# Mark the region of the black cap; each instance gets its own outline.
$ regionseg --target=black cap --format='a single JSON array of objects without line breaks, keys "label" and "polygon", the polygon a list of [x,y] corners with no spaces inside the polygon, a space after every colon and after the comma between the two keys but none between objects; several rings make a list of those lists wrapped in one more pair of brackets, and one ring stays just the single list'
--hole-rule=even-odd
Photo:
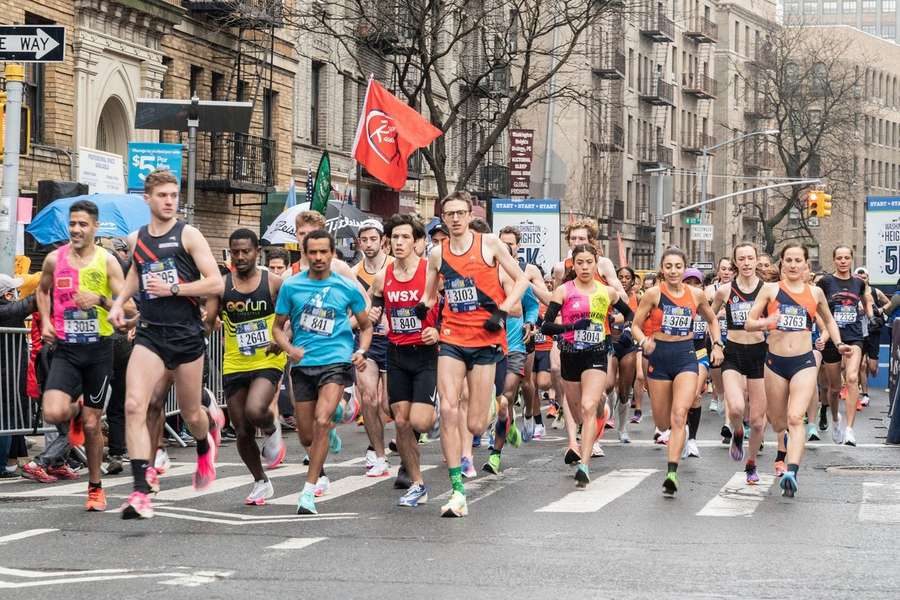
[{"label": "black cap", "polygon": [[434,233],[440,232],[449,237],[449,231],[446,225],[442,222],[440,222],[431,227],[428,231],[429,237],[433,237]]}]

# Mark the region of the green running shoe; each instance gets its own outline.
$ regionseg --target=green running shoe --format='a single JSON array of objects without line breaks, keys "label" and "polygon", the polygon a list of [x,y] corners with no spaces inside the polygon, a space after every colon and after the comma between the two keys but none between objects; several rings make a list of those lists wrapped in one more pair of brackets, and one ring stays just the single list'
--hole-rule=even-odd
[{"label": "green running shoe", "polygon": [[676,472],[669,472],[666,477],[663,483],[663,492],[665,497],[674,497],[677,491],[678,487],[678,477]]},{"label": "green running shoe", "polygon": [[301,492],[298,502],[297,509],[297,515],[316,515],[317,513],[314,494],[311,492],[305,493]]},{"label": "green running shoe", "polygon": [[517,426],[516,427],[515,421],[511,420],[509,424],[509,427],[506,438],[506,441],[514,447],[518,448],[522,442],[521,436]]},{"label": "green running shoe", "polygon": [[501,454],[490,454],[487,462],[483,466],[483,470],[488,473],[496,475],[500,474],[501,470]]},{"label": "green running shoe", "polygon": [[341,439],[333,427],[329,432],[329,451],[334,454],[340,453],[342,449],[342,443]]},{"label": "green running shoe", "polygon": [[454,490],[447,503],[441,507],[441,516],[447,518],[457,518],[467,516],[468,512],[466,498],[464,494]]},{"label": "green running shoe", "polygon": [[342,423],[344,411],[343,406],[343,402],[339,401],[332,417],[332,423],[337,424]]},{"label": "green running shoe", "polygon": [[581,489],[585,489],[590,482],[589,470],[587,466],[583,464],[579,464],[575,473],[576,488]]}]

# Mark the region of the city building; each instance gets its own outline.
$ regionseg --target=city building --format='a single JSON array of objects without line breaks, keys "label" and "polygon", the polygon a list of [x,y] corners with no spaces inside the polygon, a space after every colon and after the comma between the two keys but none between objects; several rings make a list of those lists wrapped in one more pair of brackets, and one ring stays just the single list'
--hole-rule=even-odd
[{"label": "city building", "polygon": [[900,13],[898,13],[896,0],[781,0],[784,25],[846,25],[871,35],[896,42],[900,40]]}]

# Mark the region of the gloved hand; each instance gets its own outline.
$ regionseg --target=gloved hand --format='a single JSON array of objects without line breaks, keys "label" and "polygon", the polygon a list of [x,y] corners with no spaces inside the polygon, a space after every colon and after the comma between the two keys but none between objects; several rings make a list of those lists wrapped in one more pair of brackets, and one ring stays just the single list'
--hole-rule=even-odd
[{"label": "gloved hand", "polygon": [[500,331],[504,324],[507,316],[507,312],[497,308],[492,313],[490,317],[484,322],[483,326],[487,331],[494,332]]},{"label": "gloved hand", "polygon": [[428,313],[429,309],[424,303],[420,302],[413,309],[415,316],[421,321],[425,320]]},{"label": "gloved hand", "polygon": [[576,321],[569,326],[574,330],[581,330],[588,329],[592,323],[591,319],[586,318]]}]

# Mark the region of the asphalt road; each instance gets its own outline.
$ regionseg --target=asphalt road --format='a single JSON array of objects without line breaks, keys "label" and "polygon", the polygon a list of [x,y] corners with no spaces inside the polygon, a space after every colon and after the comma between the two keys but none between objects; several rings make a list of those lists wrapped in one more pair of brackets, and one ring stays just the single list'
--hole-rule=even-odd
[{"label": "asphalt road", "polygon": [[[332,490],[319,504],[319,517],[297,517],[294,505],[303,470],[299,442],[290,436],[286,465],[270,472],[277,500],[264,508],[241,505],[251,482],[231,443],[222,447],[218,480],[212,490],[199,494],[190,488],[194,449],[170,449],[176,468],[163,478],[155,519],[124,522],[114,510],[130,490],[129,478],[121,475],[104,479],[111,509],[105,514],[83,512],[86,481],[42,485],[22,480],[0,483],[0,598],[110,598],[163,597],[218,598],[398,598],[411,595],[433,598],[548,597],[615,598],[895,598],[900,596],[900,570],[896,569],[900,526],[900,449],[882,445],[885,394],[879,393],[857,422],[858,448],[833,446],[830,441],[812,444],[800,473],[800,491],[794,500],[782,498],[772,475],[774,445],[770,434],[760,460],[763,486],[745,486],[741,466],[731,461],[718,436],[722,418],[705,411],[700,435],[702,458],[684,460],[679,471],[682,487],[674,500],[661,497],[666,449],[651,444],[652,420],[632,427],[632,445],[621,445],[607,432],[606,458],[594,459],[589,490],[575,492],[571,470],[562,463],[562,431],[548,430],[548,439],[505,450],[502,476],[480,476],[467,484],[470,514],[466,519],[439,519],[438,510],[450,487],[437,442],[422,446],[431,502],[415,509],[397,507],[391,479],[365,478],[362,458],[367,441],[361,427],[343,426],[344,451],[328,461]],[[480,465],[488,453],[484,447],[476,453]],[[897,470],[857,469],[883,465]]]}]

